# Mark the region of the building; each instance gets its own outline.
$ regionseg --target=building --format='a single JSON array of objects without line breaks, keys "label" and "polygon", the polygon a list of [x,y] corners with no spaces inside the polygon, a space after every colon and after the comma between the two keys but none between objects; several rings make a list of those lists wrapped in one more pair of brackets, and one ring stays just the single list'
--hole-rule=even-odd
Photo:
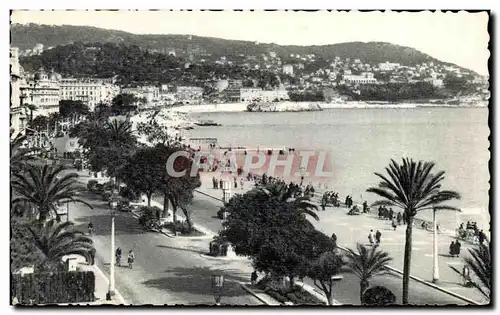
[{"label": "building", "polygon": [[90,111],[93,111],[96,105],[102,102],[105,103],[110,103],[114,97],[120,93],[119,87],[109,82],[114,82],[114,79],[107,78],[103,79],[97,78],[65,78],[59,80],[60,88],[60,99],[65,100],[81,101],[88,106]]},{"label": "building", "polygon": [[367,72],[366,72],[359,75],[351,75],[353,74],[345,75],[344,74],[343,79],[346,83],[351,84],[374,84],[378,81],[374,78],[373,73]]},{"label": "building", "polygon": [[400,64],[398,63],[391,63],[387,61],[384,63],[379,63],[379,70],[384,71],[391,71],[395,69],[400,67]]},{"label": "building", "polygon": [[270,50],[269,55],[271,58],[276,58],[277,54],[275,53],[277,52],[271,51]]},{"label": "building", "polygon": [[293,65],[289,64],[287,64],[283,66],[283,72],[284,74],[293,75]]},{"label": "building", "polygon": [[147,104],[160,100],[160,89],[159,87],[151,86],[141,86],[137,87],[134,87],[122,88],[121,93],[126,94],[131,94],[142,101],[143,99],[146,104]]},{"label": "building", "polygon": [[59,113],[60,87],[59,81],[62,77],[60,75],[52,71],[50,74],[46,72],[41,67],[38,72],[30,79],[27,82],[23,89],[22,95],[24,104],[29,104],[33,105],[37,108],[33,113],[33,118],[40,115],[48,116],[52,113]]},{"label": "building", "polygon": [[228,88],[229,86],[229,81],[227,80],[219,80],[215,82],[215,89],[219,92],[220,92]]},{"label": "building", "polygon": [[230,101],[239,102],[252,102],[256,101],[263,102],[269,102],[276,101],[289,100],[288,92],[284,89],[268,90],[263,90],[260,88],[241,88],[238,90],[234,90],[226,91]]},{"label": "building", "polygon": [[194,86],[178,86],[177,89],[177,100],[185,104],[200,104],[202,100],[203,96],[203,88]]},{"label": "building", "polygon": [[10,64],[11,68],[10,75],[11,92],[10,107],[10,119],[11,137],[14,138],[20,134],[24,134],[25,128],[25,119],[26,119],[24,111],[22,107],[21,96],[21,68],[19,64],[19,49],[16,47],[10,47]]}]

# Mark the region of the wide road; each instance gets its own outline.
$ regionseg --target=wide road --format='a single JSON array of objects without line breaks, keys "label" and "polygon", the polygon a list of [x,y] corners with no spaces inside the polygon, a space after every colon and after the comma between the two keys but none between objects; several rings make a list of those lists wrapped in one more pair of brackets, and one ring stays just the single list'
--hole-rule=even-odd
[{"label": "wide road", "polygon": [[[115,268],[116,287],[128,303],[139,305],[143,304],[170,305],[180,304],[185,305],[214,305],[214,299],[211,286],[211,275],[221,271],[225,276],[225,286],[221,303],[235,305],[257,305],[262,303],[241,288],[240,282],[248,282],[249,273],[241,270],[236,263],[207,259],[201,256],[204,248],[208,248],[208,240],[191,240],[190,242],[201,242],[206,244],[202,246],[192,246],[188,244],[181,246],[182,240],[170,238],[158,233],[143,231],[137,223],[137,219],[130,213],[116,212],[116,247],[122,247],[122,264],[126,265],[126,256],[130,248],[135,252],[136,260],[132,270],[124,266]],[[110,258],[110,236],[111,222],[109,208],[105,202],[98,197],[90,194],[85,194],[85,199],[91,203],[95,209],[91,210],[83,205],[70,205],[70,220],[74,222],[79,230],[86,232],[88,223],[93,221],[95,232],[93,239],[97,254],[98,265],[108,277]]]}]

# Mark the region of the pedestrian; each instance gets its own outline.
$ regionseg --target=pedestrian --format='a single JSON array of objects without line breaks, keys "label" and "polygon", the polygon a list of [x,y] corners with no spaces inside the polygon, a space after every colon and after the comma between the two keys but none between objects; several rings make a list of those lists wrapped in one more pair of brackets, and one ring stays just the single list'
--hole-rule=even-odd
[{"label": "pedestrian", "polygon": [[480,230],[478,237],[479,243],[481,246],[484,243],[485,239],[486,238],[484,233],[483,230]]},{"label": "pedestrian", "polygon": [[396,219],[397,219],[397,224],[400,225],[402,220],[402,217],[401,212],[398,212]]},{"label": "pedestrian", "polygon": [[378,230],[377,229],[375,236],[376,241],[377,245],[379,245],[381,241],[381,232]]},{"label": "pedestrian", "polygon": [[251,282],[252,286],[255,286],[256,284],[256,282],[258,278],[257,272],[254,270],[251,274]]},{"label": "pedestrian", "polygon": [[456,257],[459,257],[461,249],[461,243],[457,240],[455,244],[456,248]]},{"label": "pedestrian", "polygon": [[368,238],[370,245],[372,245],[373,247],[374,241],[374,234],[372,228],[369,233]]},{"label": "pedestrian", "polygon": [[363,204],[363,213],[367,213],[368,212],[368,208],[367,201],[364,201]]},{"label": "pedestrian", "polygon": [[234,181],[234,188],[237,188],[238,184],[237,186],[237,180],[235,176]]},{"label": "pedestrian", "polygon": [[395,231],[397,227],[396,221],[397,220],[393,218],[392,221],[391,225],[394,231]]},{"label": "pedestrian", "polygon": [[222,190],[223,188],[223,180],[221,179],[219,179],[219,186]]},{"label": "pedestrian", "polygon": [[332,238],[332,243],[333,241],[335,248],[337,245],[337,237],[335,233],[332,233],[331,240]]},{"label": "pedestrian", "polygon": [[456,242],[452,241],[449,246],[449,253],[451,257],[454,257],[455,253],[455,243]]},{"label": "pedestrian", "polygon": [[349,196],[347,195],[345,199],[345,204],[348,209],[349,207]]}]

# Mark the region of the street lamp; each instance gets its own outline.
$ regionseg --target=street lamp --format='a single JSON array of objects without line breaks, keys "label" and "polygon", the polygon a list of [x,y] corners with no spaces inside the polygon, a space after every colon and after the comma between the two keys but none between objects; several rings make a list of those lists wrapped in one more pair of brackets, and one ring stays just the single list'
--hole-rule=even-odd
[{"label": "street lamp", "polygon": [[438,245],[437,224],[436,209],[435,207],[432,209],[433,213],[433,278],[432,283],[437,283],[439,279],[439,275],[438,256]]},{"label": "street lamp", "polygon": [[224,276],[221,274],[216,274],[212,275],[212,287],[215,301],[218,306],[220,305],[220,302],[224,285]]},{"label": "street lamp", "polygon": [[110,278],[109,282],[108,291],[106,298],[107,300],[111,300],[112,295],[114,295],[115,280],[114,275],[114,271],[115,263],[114,259],[115,249],[115,211],[118,204],[115,193],[111,198],[110,204],[111,224],[111,242],[110,265]]}]

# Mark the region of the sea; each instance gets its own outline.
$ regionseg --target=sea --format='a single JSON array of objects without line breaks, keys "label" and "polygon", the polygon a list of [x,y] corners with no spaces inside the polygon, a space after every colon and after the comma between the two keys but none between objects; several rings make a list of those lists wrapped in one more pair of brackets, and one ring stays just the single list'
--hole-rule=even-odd
[{"label": "sea", "polygon": [[[475,221],[486,233],[489,229],[489,184],[490,176],[488,163],[490,158],[489,143],[488,108],[448,108],[422,107],[416,108],[364,109],[360,108],[330,109],[314,112],[285,112],[277,113],[221,112],[191,113],[192,118],[200,120],[212,120],[222,125],[198,127],[182,132],[187,137],[216,137],[219,145],[237,147],[284,147],[317,150],[329,150],[335,175],[328,184],[329,189],[336,191],[342,196],[351,195],[355,201],[365,200],[369,202],[377,201],[378,197],[365,191],[369,187],[376,186],[379,181],[374,172],[385,173],[385,168],[392,158],[400,162],[403,157],[435,162],[435,171],[442,170],[446,172],[442,188],[457,191],[462,195],[462,199],[448,203],[463,210],[460,214],[450,210],[437,213],[439,226],[454,230],[461,222]],[[431,210],[419,213],[418,217],[425,219],[432,219]]]}]

